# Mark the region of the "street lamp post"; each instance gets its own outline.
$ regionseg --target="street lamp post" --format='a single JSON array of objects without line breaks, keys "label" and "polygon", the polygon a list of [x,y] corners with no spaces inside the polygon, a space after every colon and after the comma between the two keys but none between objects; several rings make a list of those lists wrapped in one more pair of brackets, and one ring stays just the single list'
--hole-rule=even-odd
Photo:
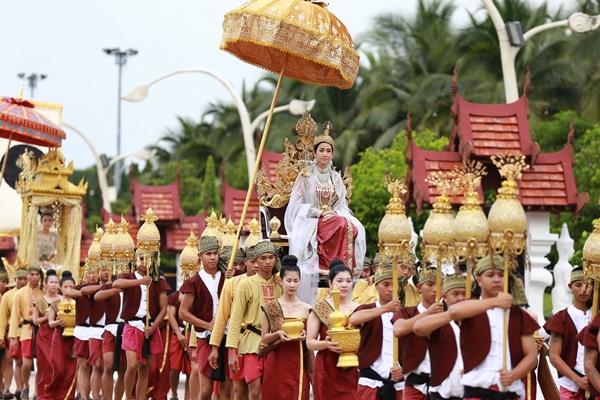
[{"label": "street lamp post", "polygon": [[507,25],[500,14],[493,0],[481,0],[487,10],[496,30],[499,42],[504,85],[505,89],[505,99],[507,103],[513,102],[519,99],[519,95],[515,64],[516,57],[519,51],[527,41],[537,34],[555,28],[565,27],[577,33],[585,33],[600,28],[600,16],[592,16],[578,12],[573,14],[564,20],[551,22],[534,27],[523,34],[521,38],[517,38],[511,37],[511,32],[507,29]]},{"label": "street lamp post", "polygon": [[72,131],[84,141],[92,153],[94,157],[96,165],[98,181],[101,192],[101,196],[104,209],[111,213],[111,205],[112,201],[116,200],[117,188],[116,186],[110,187],[108,184],[107,176],[111,168],[123,160],[130,157],[135,157],[142,160],[147,161],[154,157],[154,151],[150,151],[146,149],[141,149],[135,152],[130,153],[112,158],[106,167],[102,161],[102,154],[100,154],[91,140],[81,131],[72,125],[63,122],[62,126]]},{"label": "street lamp post", "polygon": [[[253,134],[259,126],[268,116],[268,110],[262,113],[252,121],[246,106],[243,100],[237,93],[231,84],[219,74],[211,70],[202,68],[188,69],[175,71],[154,80],[148,83],[137,86],[127,95],[122,97],[125,100],[131,102],[139,102],[144,100],[148,96],[150,87],[159,82],[174,76],[184,74],[201,74],[206,75],[218,81],[228,92],[233,100],[238,112],[242,128],[243,138],[246,153],[248,176],[251,180],[251,174],[256,156]],[[287,111],[295,115],[300,115],[305,112],[311,110],[314,106],[315,100],[308,101],[292,100],[289,104],[275,108],[275,112],[280,112]]]},{"label": "street lamp post", "polygon": [[[122,81],[122,73],[123,67],[127,62],[128,57],[138,55],[138,50],[130,48],[126,50],[122,50],[118,48],[104,48],[103,51],[108,55],[115,56],[115,62],[118,67],[118,92],[117,115],[117,128],[116,151],[117,157],[121,155],[121,113]],[[119,163],[115,165],[114,174],[114,185],[118,191],[120,187],[121,175],[121,164]]]},{"label": "street lamp post", "polygon": [[31,73],[28,76],[24,73],[18,73],[17,76],[21,79],[27,81],[27,84],[30,90],[30,98],[34,98],[35,90],[39,81],[43,80],[47,78],[47,74],[43,74]]}]

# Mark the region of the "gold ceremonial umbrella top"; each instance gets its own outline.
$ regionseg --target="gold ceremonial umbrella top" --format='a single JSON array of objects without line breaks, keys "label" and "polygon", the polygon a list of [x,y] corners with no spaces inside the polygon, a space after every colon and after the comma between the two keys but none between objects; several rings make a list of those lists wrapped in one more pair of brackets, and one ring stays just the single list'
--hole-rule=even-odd
[{"label": "gold ceremonial umbrella top", "polygon": [[345,25],[326,8],[326,4],[321,1],[307,0],[252,0],[224,15],[222,48],[249,63],[276,73],[284,71],[282,75],[307,83],[347,89],[352,87],[359,71],[359,55],[354,47],[352,39]]}]

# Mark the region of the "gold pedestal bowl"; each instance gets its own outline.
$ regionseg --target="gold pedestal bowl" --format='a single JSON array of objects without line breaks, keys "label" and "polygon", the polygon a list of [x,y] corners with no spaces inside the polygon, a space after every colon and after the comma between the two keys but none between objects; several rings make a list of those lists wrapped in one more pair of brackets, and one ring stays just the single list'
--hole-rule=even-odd
[{"label": "gold pedestal bowl", "polygon": [[326,331],[332,341],[336,342],[341,348],[342,352],[339,356],[338,362],[336,366],[340,368],[354,368],[359,366],[359,360],[357,354],[359,347],[361,338],[359,329],[345,329],[341,330],[334,329]]},{"label": "gold pedestal bowl", "polygon": [[291,340],[296,340],[300,339],[304,330],[304,321],[302,318],[294,317],[286,317],[283,322],[281,326],[282,330],[286,333]]}]

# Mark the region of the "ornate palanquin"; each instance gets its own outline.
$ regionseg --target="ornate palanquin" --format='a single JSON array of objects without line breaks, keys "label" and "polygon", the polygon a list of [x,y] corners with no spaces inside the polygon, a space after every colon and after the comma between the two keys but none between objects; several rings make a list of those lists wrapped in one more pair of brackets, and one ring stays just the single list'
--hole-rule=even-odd
[{"label": "ornate palanquin", "polygon": [[[314,159],[314,139],[318,131],[317,123],[312,118],[309,113],[305,113],[296,124],[295,129],[298,138],[295,143],[291,143],[287,138],[284,142],[284,150],[278,163],[273,167],[275,161],[273,155],[269,156],[268,163],[263,162],[263,167],[258,171],[257,180],[257,189],[260,205],[262,224],[268,237],[274,240],[286,242],[287,238],[285,226],[280,222],[284,220],[285,210],[292,193],[293,186],[299,174],[306,174],[309,164]],[[352,177],[349,169],[345,169],[343,178],[347,191],[347,200],[349,204],[352,193]],[[273,232],[274,228],[282,226],[281,232]],[[275,170],[275,176],[270,172]]]},{"label": "ornate palanquin", "polygon": [[60,149],[50,149],[47,154],[37,160],[33,158],[26,152],[20,156],[19,161],[22,170],[16,185],[17,192],[21,195],[23,204],[20,243],[18,250],[18,257],[28,263],[38,263],[37,246],[37,238],[39,227],[39,213],[41,209],[51,211],[53,218],[53,225],[58,238],[54,264],[62,266],[72,271],[74,276],[78,277],[80,256],[80,246],[82,231],[82,213],[81,202],[87,191],[87,184],[83,179],[76,185],[70,182],[69,177],[73,174],[74,168],[72,161],[67,166]]}]

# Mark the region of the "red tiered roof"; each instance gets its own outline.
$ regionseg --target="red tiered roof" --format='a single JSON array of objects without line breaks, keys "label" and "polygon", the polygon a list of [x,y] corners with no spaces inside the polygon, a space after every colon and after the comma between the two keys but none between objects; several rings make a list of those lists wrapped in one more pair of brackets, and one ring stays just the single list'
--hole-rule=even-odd
[{"label": "red tiered roof", "polygon": [[460,152],[464,159],[471,156],[486,157],[493,155],[515,155],[522,154],[530,156],[537,152],[537,145],[532,142],[529,130],[528,119],[528,104],[527,97],[523,96],[513,103],[503,104],[478,104],[470,102],[457,93],[452,108],[455,120],[449,146],[450,150]]},{"label": "red tiered roof", "polygon": [[205,213],[197,216],[184,216],[178,224],[168,227],[166,233],[166,242],[165,247],[170,250],[181,251],[185,246],[185,241],[193,230],[198,238],[204,229],[206,224],[205,220],[206,216]]},{"label": "red tiered roof", "polygon": [[[540,153],[539,146],[531,140],[528,122],[528,104],[526,95],[515,102],[507,104],[474,104],[465,99],[456,92],[452,109],[455,121],[452,131],[448,151],[439,152],[420,149],[413,143],[409,133],[409,144],[406,157],[409,168],[408,174],[409,188],[417,205],[417,210],[421,210],[423,200],[431,204],[438,193],[424,181],[428,174],[435,171],[445,171],[462,162],[474,157],[482,161],[488,168],[488,175],[483,181],[483,187],[495,189],[500,183],[498,174],[491,163],[490,155],[525,155],[531,167],[524,172],[519,188],[521,202],[526,209],[558,211],[565,209],[572,209],[577,213],[589,199],[588,193],[577,193],[573,170],[574,159],[572,145],[572,132],[568,136],[568,142],[562,150],[552,153]],[[480,196],[484,193],[480,187]],[[457,198],[451,200],[456,203]]]},{"label": "red tiered roof", "polygon": [[178,179],[169,185],[155,186],[144,185],[134,180],[131,185],[133,205],[134,209],[134,215],[141,217],[150,206],[161,222],[174,221],[179,220],[184,214],[180,205],[179,186]]},{"label": "red tiered roof", "polygon": [[534,165],[524,172],[519,187],[519,198],[524,207],[528,208],[532,207],[549,209],[566,207],[574,208],[577,213],[589,200],[589,195],[585,193],[577,193],[572,166],[574,162],[571,144],[569,143],[562,150],[552,153],[543,153],[537,156]]},{"label": "red tiered roof", "polygon": [[[223,212],[227,218],[231,218],[235,222],[240,220],[243,207],[247,191],[233,188],[223,181],[222,190],[222,196],[224,201],[223,206]],[[256,191],[254,191],[251,197],[245,220],[244,225],[248,225],[252,218],[259,219],[259,200]]]}]

